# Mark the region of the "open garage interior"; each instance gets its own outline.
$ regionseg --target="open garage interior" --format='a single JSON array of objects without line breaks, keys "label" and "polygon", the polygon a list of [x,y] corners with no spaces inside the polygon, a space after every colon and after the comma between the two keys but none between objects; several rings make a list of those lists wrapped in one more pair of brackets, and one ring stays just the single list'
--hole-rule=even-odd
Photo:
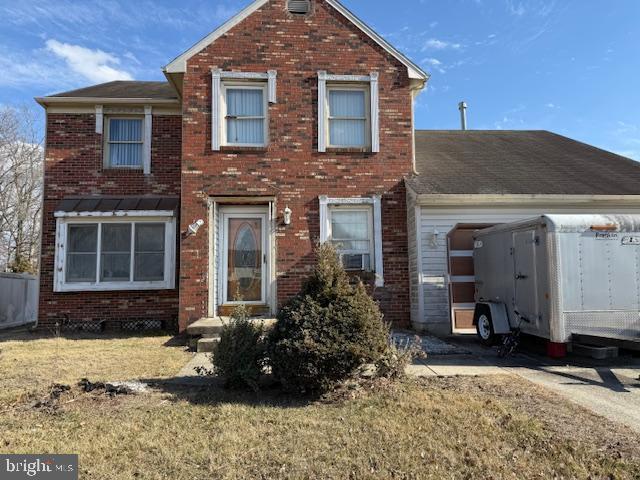
[{"label": "open garage interior", "polygon": [[526,203],[524,198],[509,205],[494,204],[487,198],[473,200],[472,196],[467,196],[462,202],[468,205],[459,207],[415,204],[415,217],[410,218],[410,236],[414,234],[418,252],[412,259],[412,297],[416,306],[412,310],[412,324],[415,329],[439,335],[462,334],[474,334],[473,317],[475,282],[473,267],[473,234],[480,229],[535,217],[545,214],[576,214],[580,213],[609,214],[640,213],[640,206],[594,200],[585,205],[578,205],[568,198],[564,207],[559,201],[543,203],[537,200],[538,205],[520,206]]}]

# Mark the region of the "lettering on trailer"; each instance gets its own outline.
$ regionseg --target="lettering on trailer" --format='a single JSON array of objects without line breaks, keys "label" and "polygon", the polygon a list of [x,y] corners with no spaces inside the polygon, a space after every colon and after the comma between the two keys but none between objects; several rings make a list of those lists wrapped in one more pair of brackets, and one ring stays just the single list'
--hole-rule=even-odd
[{"label": "lettering on trailer", "polygon": [[618,233],[612,232],[594,232],[594,238],[597,240],[617,240],[620,238]]},{"label": "lettering on trailer", "polygon": [[633,246],[640,246],[640,235],[627,235],[629,236],[624,236],[622,239],[622,245]]}]

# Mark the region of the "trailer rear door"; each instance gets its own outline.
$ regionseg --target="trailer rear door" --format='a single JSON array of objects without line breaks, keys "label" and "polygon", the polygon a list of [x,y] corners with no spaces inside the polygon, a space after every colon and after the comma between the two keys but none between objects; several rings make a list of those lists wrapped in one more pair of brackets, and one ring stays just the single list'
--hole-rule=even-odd
[{"label": "trailer rear door", "polygon": [[515,309],[532,324],[537,324],[539,319],[537,281],[537,273],[536,269],[538,238],[534,230],[513,233],[514,277],[514,290],[515,300],[514,298]]}]

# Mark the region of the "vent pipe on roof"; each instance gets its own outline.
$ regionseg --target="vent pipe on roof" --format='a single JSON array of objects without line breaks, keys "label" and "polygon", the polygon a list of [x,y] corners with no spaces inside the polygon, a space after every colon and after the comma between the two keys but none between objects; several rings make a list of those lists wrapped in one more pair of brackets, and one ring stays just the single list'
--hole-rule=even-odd
[{"label": "vent pipe on roof", "polygon": [[463,101],[459,103],[459,108],[461,119],[461,130],[467,130],[467,106],[466,102]]}]

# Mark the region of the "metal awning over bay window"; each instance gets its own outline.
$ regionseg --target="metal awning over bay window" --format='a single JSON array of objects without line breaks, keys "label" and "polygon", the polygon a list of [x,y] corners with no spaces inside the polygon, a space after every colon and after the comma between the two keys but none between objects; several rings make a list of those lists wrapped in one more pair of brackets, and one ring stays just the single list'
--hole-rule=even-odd
[{"label": "metal awning over bay window", "polygon": [[107,198],[67,198],[59,203],[55,211],[56,223],[56,246],[54,284],[54,291],[91,291],[169,289],[175,288],[176,213],[179,199],[170,197],[141,197]]}]

